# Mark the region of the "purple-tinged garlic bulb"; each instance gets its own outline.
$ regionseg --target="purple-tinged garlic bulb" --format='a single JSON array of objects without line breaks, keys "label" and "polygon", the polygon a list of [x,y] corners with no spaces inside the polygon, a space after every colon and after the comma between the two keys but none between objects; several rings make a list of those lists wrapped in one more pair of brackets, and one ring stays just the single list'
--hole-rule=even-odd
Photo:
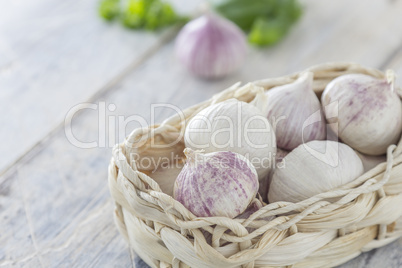
[{"label": "purple-tinged garlic bulb", "polygon": [[325,109],[325,116],[331,128],[337,127],[334,130],[342,141],[360,152],[369,155],[380,155],[385,154],[389,145],[397,143],[401,135],[402,125],[402,114],[401,101],[393,87],[393,83],[362,74],[347,74],[339,77],[331,81],[326,87],[322,95],[322,104]]},{"label": "purple-tinged garlic bulb", "polygon": [[277,141],[278,148],[291,151],[301,144],[314,140],[324,140],[326,137],[326,125],[324,115],[318,98],[315,94],[312,87],[313,81],[313,72],[305,72],[293,83],[280,86],[271,89],[266,92],[268,96],[267,115],[269,121],[274,128]]},{"label": "purple-tinged garlic bulb", "polygon": [[203,217],[221,216],[233,218],[243,213],[256,196],[259,186],[257,173],[254,167],[246,158],[239,154],[228,151],[216,152],[204,154],[199,151],[194,151],[187,147],[184,151],[187,158],[186,163],[176,180],[174,190],[174,198],[181,203],[196,216]]},{"label": "purple-tinged garlic bulb", "polygon": [[208,78],[215,78],[222,77],[238,69],[244,62],[247,50],[247,43],[244,33],[232,22],[215,14],[209,13],[191,21],[183,27],[176,40],[175,50],[180,61],[193,73],[201,77]]}]

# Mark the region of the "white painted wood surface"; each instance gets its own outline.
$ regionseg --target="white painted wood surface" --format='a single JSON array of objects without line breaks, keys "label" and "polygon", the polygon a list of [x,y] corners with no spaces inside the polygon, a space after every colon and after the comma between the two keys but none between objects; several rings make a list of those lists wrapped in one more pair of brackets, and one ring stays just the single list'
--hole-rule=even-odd
[{"label": "white painted wood surface", "polygon": [[[134,68],[156,50],[173,29],[168,29],[156,34],[145,31],[129,31],[117,23],[108,24],[99,18],[97,14],[98,0],[83,0],[75,2],[48,0],[22,1],[1,1],[0,16],[0,93],[0,123],[8,127],[0,131],[1,148],[8,153],[0,155],[0,173],[51,131],[63,120],[66,113],[75,103],[90,100],[94,94],[108,89],[113,82],[126,72]],[[183,2],[178,9],[183,12],[193,11],[199,1]]]},{"label": "white painted wood surface", "polygon": [[[115,111],[106,110],[106,116],[119,116],[140,115],[150,122],[150,103],[169,103],[184,108],[208,98],[236,81],[249,81],[293,72],[324,61],[343,60],[354,61],[381,69],[392,68],[402,76],[402,20],[402,1],[354,1],[352,8],[349,1],[304,1],[305,11],[303,18],[284,41],[274,47],[260,50],[251,48],[246,65],[238,72],[220,81],[205,81],[192,77],[179,65],[173,54],[173,43],[169,42],[136,68],[135,63],[141,59],[152,44],[157,44],[159,37],[146,33],[127,32],[116,25],[106,25],[97,18],[94,10],[95,0],[79,1],[73,4],[48,0],[35,0],[36,4],[2,0],[7,8],[22,8],[19,16],[0,8],[0,98],[1,140],[0,169],[18,158],[36,142],[41,143],[26,154],[6,173],[0,176],[0,267],[133,267],[135,257],[116,230],[112,216],[113,205],[107,187],[107,166],[112,152],[107,143],[103,148],[81,149],[68,142],[63,128],[57,128],[48,136],[49,131],[62,122],[67,111],[76,104],[86,100],[131,66],[130,74],[119,80],[108,90],[97,96],[95,103],[99,110],[86,110],[74,118],[72,127],[75,136],[81,141],[97,141],[99,137],[98,112],[103,103],[116,105]],[[402,239],[388,246],[362,255],[341,267],[402,267]],[[156,118],[160,121],[173,111],[156,110]],[[120,133],[111,143],[121,141],[125,134]],[[139,124],[127,125],[126,134]],[[64,14],[63,20],[57,14]]]}]

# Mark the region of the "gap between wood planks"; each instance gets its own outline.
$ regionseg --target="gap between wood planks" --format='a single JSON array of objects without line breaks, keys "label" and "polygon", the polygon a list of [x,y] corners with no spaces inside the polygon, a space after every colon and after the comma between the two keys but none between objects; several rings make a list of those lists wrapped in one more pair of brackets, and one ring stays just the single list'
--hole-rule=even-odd
[{"label": "gap between wood planks", "polygon": [[[128,66],[119,74],[113,78],[97,91],[93,95],[83,102],[94,102],[107,93],[113,91],[118,83],[122,81],[127,76],[138,67],[144,63],[150,58],[154,55],[165,45],[174,39],[180,29],[180,26],[175,26],[162,34],[161,38],[144,53],[140,58],[134,61]],[[1,170],[0,171],[0,177],[6,175],[11,174],[15,172],[19,164],[29,161],[35,154],[34,152],[38,153],[48,144],[58,131],[64,127],[64,121],[62,121],[59,123],[40,140],[38,141],[29,148],[14,161]],[[75,115],[79,115],[82,111],[78,111]]]}]

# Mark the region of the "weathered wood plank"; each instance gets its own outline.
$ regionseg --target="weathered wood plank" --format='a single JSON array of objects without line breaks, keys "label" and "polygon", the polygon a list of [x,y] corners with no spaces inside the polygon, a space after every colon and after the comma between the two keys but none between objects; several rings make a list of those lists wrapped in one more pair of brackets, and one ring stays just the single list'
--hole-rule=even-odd
[{"label": "weathered wood plank", "polygon": [[[160,33],[152,33],[144,31],[130,31],[117,24],[107,24],[98,17],[96,8],[99,0],[86,0],[75,3],[49,0],[35,0],[25,4],[12,1],[3,1],[5,6],[0,9],[0,125],[7,125],[7,129],[2,128],[0,135],[2,142],[2,150],[8,154],[0,154],[0,172],[28,150],[62,121],[65,114],[75,103],[86,101],[95,93],[121,74],[128,68],[133,68],[141,61],[145,54],[157,49],[164,35]],[[185,1],[177,8],[184,13],[194,9],[199,1]],[[173,29],[164,30],[165,35]]]},{"label": "weathered wood plank", "polygon": [[[0,177],[0,224],[7,232],[0,232],[0,266],[42,266],[47,267],[64,266],[131,267],[133,258],[127,246],[114,227],[112,216],[112,204],[108,192],[106,178],[110,152],[110,147],[87,149],[80,149],[69,143],[62,128],[50,137],[41,151],[32,151],[28,161],[21,162],[16,173],[10,173]],[[188,75],[177,62],[173,54],[173,45],[169,44],[120,83],[117,84],[114,90],[101,97],[95,104],[106,100],[106,107],[113,103],[116,107],[116,111],[105,110],[106,117],[111,116],[139,114],[150,122],[150,103],[168,102],[184,108],[208,98],[213,94],[239,80],[247,81],[284,74],[302,69],[315,61],[316,51],[327,51],[320,56],[321,61],[340,59],[350,59],[364,63],[367,59],[365,54],[358,53],[354,54],[348,50],[337,50],[326,38],[335,34],[340,35],[346,30],[353,32],[355,26],[345,24],[336,18],[343,14],[350,18],[354,16],[354,11],[343,11],[348,1],[307,1],[306,13],[300,24],[280,45],[262,51],[251,50],[246,66],[238,73],[219,81],[203,81]],[[380,263],[384,267],[396,267],[400,261],[401,241],[382,249],[362,256],[343,267],[377,267]],[[86,110],[72,121],[74,134],[80,141],[97,141],[99,136],[98,115],[99,110]],[[370,24],[370,17],[384,18],[389,16],[395,21],[399,21],[394,4],[377,1],[373,8],[367,7],[361,1],[357,1],[360,12],[368,12],[357,25]],[[377,68],[386,59],[390,49],[398,45],[384,42],[382,50],[367,44],[365,51],[378,52],[370,65]],[[367,28],[361,36],[369,36],[371,40],[382,37],[383,32]],[[365,42],[364,37],[349,42],[349,50],[358,51]],[[172,111],[156,110],[157,120],[165,118]],[[120,134],[120,141],[130,130],[139,125],[132,123],[127,126],[126,133]],[[381,28],[393,27],[390,20],[386,19]],[[308,38],[302,34],[301,29],[313,29],[314,33],[307,33]],[[394,62],[394,68],[402,68],[402,63]],[[305,53],[302,57],[296,58],[301,53]],[[319,41],[313,38],[320,36]]]},{"label": "weathered wood plank", "polygon": [[[49,142],[48,147],[27,164],[32,168],[23,165],[18,170],[18,174],[1,178],[2,191],[5,195],[0,200],[1,226],[7,226],[7,233],[2,234],[0,238],[0,244],[7,245],[6,251],[0,261],[0,265],[14,260],[23,261],[26,256],[40,256],[45,266],[55,266],[68,261],[77,261],[81,264],[97,262],[104,252],[100,244],[110,243],[117,235],[112,219],[112,206],[105,179],[107,166],[110,158],[110,148],[98,148],[85,150],[75,147],[66,139],[64,130],[60,130],[56,138]],[[114,114],[130,114],[141,111],[142,115],[150,117],[149,102],[143,102],[144,98],[152,99],[157,103],[169,98],[171,91],[153,87],[154,75],[149,70],[160,64],[161,60],[157,60],[150,66],[145,65],[142,70],[127,79],[129,83],[117,90],[113,97],[107,96],[103,97],[118,106]],[[82,141],[91,141],[98,138],[98,111],[88,111],[72,122],[76,137]],[[127,257],[118,258],[130,264],[131,260],[128,254],[128,250],[120,236],[116,238],[122,247],[112,246],[110,250],[116,257],[126,251]],[[20,248],[19,241],[14,239],[14,233],[23,232],[23,237],[36,246]],[[139,91],[148,92],[141,98],[136,97]],[[147,83],[136,83],[141,77]],[[31,223],[26,223],[27,214]],[[107,237],[102,237],[102,233],[107,233]]]}]

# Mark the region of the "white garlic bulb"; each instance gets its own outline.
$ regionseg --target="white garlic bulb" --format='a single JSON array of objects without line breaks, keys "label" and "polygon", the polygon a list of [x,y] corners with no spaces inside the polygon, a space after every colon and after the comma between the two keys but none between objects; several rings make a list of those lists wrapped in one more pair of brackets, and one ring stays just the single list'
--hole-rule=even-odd
[{"label": "white garlic bulb", "polygon": [[[351,74],[341,76],[331,81],[325,89],[322,95],[322,105],[324,106],[326,118],[329,123],[338,122],[337,130],[339,138],[345,143],[357,150],[368,155],[380,155],[385,154],[388,146],[397,143],[400,137],[402,128],[402,111],[400,98],[394,91],[391,83],[367,75],[359,74]],[[330,124],[331,128],[337,124]]]},{"label": "white garlic bulb", "polygon": [[256,171],[252,164],[246,158],[239,154],[232,152],[217,152],[205,154],[186,148],[184,152],[187,158],[187,162],[178,176],[175,183],[174,194],[174,198],[182,204],[195,215],[200,217],[223,216],[233,218],[243,213],[255,197],[258,190],[258,179]]},{"label": "white garlic bulb", "polygon": [[274,128],[278,147],[287,150],[292,150],[301,144],[313,140],[324,140],[326,137],[326,125],[325,120],[318,97],[315,94],[312,87],[313,81],[313,72],[304,72],[294,83],[276,87],[271,89],[266,92],[268,96],[268,110],[267,117],[271,124]]},{"label": "white garlic bulb", "polygon": [[268,196],[269,203],[280,201],[299,202],[318,194],[339,187],[352,181],[363,174],[363,166],[361,161],[353,149],[344,144],[332,141],[313,141],[300,145],[285,157],[286,165],[282,168],[275,169],[270,186]]},{"label": "white garlic bulb", "polygon": [[199,76],[207,78],[217,78],[228,74],[238,69],[245,60],[247,49],[246,39],[244,33],[232,22],[215,14],[209,13],[194,20],[185,25],[179,34],[176,41],[176,53],[181,62],[192,72]]},{"label": "white garlic bulb", "polygon": [[275,135],[269,122],[259,109],[251,104],[234,99],[230,99],[208,107],[201,111],[191,119],[186,127],[184,138],[186,147],[196,150],[203,150],[207,153],[219,151],[232,151],[240,154],[246,157],[256,168],[260,180],[266,179],[267,174],[274,164],[274,159],[276,151],[276,144]]}]

